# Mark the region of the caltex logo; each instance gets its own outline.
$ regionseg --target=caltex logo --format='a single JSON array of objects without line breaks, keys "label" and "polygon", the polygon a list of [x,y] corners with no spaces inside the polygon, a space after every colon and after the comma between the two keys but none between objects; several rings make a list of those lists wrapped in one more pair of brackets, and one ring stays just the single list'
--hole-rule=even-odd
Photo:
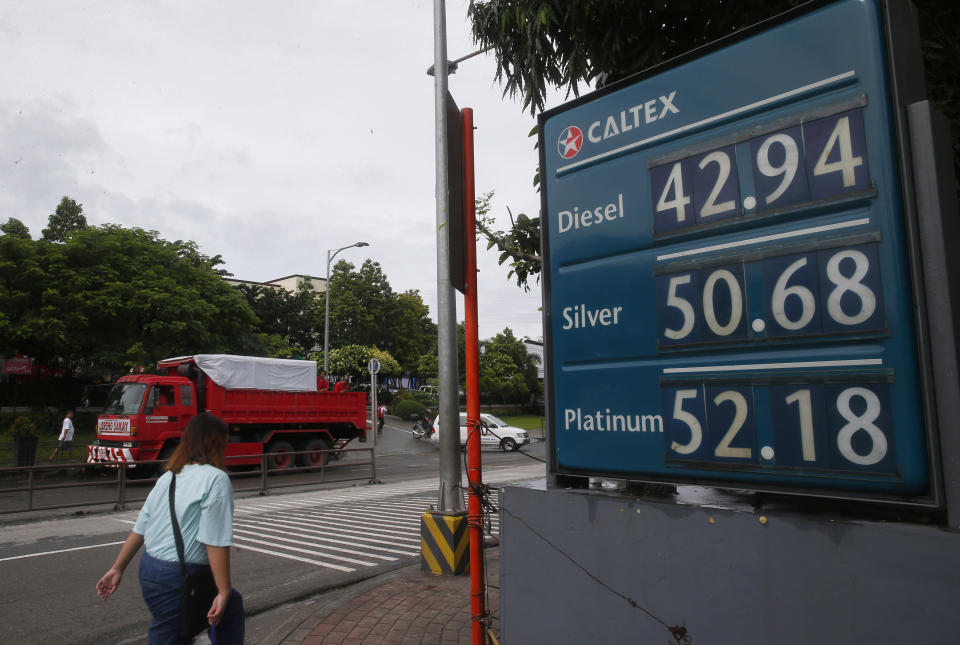
[{"label": "caltex logo", "polygon": [[561,157],[568,159],[577,155],[582,145],[583,139],[583,133],[577,126],[568,126],[561,134],[558,141],[558,150]]}]

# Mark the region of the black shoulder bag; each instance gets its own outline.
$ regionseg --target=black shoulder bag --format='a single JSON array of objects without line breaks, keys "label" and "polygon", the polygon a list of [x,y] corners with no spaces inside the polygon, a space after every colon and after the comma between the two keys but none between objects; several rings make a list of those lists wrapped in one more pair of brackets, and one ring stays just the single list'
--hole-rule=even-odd
[{"label": "black shoulder bag", "polygon": [[175,489],[176,475],[171,471],[171,481],[169,489],[169,499],[172,527],[183,578],[180,607],[179,637],[188,641],[209,626],[207,615],[212,603],[218,592],[212,572],[208,567],[200,570],[188,571],[184,555],[184,545],[175,510]]}]

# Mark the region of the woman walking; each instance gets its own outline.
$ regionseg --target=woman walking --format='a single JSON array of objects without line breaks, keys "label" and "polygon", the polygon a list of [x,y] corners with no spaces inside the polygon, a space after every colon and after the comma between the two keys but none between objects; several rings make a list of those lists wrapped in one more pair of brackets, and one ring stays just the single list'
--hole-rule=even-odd
[{"label": "woman walking", "polygon": [[210,626],[211,640],[219,645],[243,643],[244,625],[242,597],[231,585],[230,558],[229,548],[232,542],[233,490],[223,467],[228,429],[221,419],[209,414],[200,414],[189,421],[179,445],[169,460],[164,473],[151,491],[132,530],[112,567],[95,585],[98,594],[104,601],[117,589],[125,569],[141,546],[147,545],[140,564],[139,577],[142,595],[152,615],[149,637],[149,645],[178,645],[192,641],[179,635],[183,576],[170,509],[170,488],[173,481],[177,524],[182,535],[183,555],[187,570],[193,572],[209,567],[218,591],[206,613]]}]

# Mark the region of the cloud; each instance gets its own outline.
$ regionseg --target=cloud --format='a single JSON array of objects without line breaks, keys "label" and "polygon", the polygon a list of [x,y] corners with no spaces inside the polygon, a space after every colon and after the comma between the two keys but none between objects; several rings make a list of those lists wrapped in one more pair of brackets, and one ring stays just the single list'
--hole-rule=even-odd
[{"label": "cloud", "polygon": [[0,104],[0,139],[3,143],[0,160],[0,211],[7,217],[16,217],[24,221],[35,235],[46,225],[47,217],[53,211],[63,195],[80,193],[79,188],[95,182],[98,168],[104,159],[110,156],[97,125],[90,120],[74,116],[74,107],[69,100],[62,98],[37,100],[27,104],[13,105],[8,102]]},{"label": "cloud", "polygon": [[[433,3],[411,0],[329,0],[319,3],[297,0],[267,6],[252,0],[236,0],[229,8],[203,2],[77,0],[67,3],[37,0],[0,7],[0,54],[5,65],[0,84],[0,218],[17,216],[38,236],[63,194],[82,202],[90,224],[114,223],[159,231],[166,240],[194,240],[207,255],[223,255],[227,269],[241,278],[262,281],[296,273],[324,275],[327,251],[362,240],[371,244],[339,255],[359,266],[367,257],[380,262],[394,290],[419,289],[432,312],[436,307],[436,247],[434,79],[424,73],[433,60]],[[506,207],[532,215],[539,211],[539,196],[530,184],[538,159],[528,132],[535,121],[493,85],[494,58],[484,54],[464,62],[448,82],[459,106],[475,108],[477,191],[496,190],[492,211],[502,229],[508,225]],[[518,335],[540,336],[538,292],[522,293],[496,262],[497,254],[479,246],[482,337],[490,336],[510,325]],[[475,50],[465,19],[467,0],[447,1],[449,58]]]}]

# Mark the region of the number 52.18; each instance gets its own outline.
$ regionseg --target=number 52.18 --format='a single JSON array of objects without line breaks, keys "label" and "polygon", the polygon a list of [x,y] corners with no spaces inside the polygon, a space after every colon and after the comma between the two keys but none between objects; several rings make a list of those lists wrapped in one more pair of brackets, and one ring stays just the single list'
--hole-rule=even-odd
[{"label": "number 52.18", "polygon": [[[812,384],[773,386],[710,386],[666,388],[662,391],[665,407],[671,411],[665,418],[665,439],[668,459],[716,462],[762,463],[769,465],[837,470],[889,471],[893,469],[893,450],[885,386],[879,384],[836,386]],[[759,445],[753,396],[762,393],[768,396],[773,428],[772,440]]]}]

